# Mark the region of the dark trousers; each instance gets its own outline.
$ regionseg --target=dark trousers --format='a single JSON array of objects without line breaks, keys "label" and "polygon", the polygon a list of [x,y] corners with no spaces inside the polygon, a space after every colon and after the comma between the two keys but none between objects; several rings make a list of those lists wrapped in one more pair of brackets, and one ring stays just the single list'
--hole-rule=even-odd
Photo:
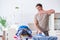
[{"label": "dark trousers", "polygon": [[48,31],[44,31],[43,33],[47,36],[49,36],[49,35]]}]

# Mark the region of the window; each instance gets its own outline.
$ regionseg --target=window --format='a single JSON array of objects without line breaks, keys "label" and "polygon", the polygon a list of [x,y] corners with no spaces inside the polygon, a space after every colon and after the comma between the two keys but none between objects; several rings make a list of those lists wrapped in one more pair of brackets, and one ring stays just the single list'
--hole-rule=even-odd
[{"label": "window", "polygon": [[55,13],[54,16],[54,29],[56,30],[60,30],[60,13]]}]

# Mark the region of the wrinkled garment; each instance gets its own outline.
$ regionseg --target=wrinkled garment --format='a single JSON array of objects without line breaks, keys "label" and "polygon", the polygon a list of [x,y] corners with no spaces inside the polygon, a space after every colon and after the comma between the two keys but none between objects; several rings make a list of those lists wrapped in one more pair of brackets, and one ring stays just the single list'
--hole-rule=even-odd
[{"label": "wrinkled garment", "polygon": [[57,37],[53,37],[46,36],[42,37],[33,37],[33,40],[57,40]]},{"label": "wrinkled garment", "polygon": [[24,33],[28,32],[28,34],[32,34],[32,31],[27,27],[29,26],[23,25],[19,27],[17,32],[16,35],[16,36],[20,36],[22,34],[23,30],[26,30]]}]

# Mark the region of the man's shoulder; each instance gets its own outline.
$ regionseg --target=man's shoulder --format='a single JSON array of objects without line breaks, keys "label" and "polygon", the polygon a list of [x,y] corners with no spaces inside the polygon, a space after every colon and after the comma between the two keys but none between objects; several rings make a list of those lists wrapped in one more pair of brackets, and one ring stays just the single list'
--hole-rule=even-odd
[{"label": "man's shoulder", "polygon": [[38,13],[36,13],[34,17],[36,19],[38,15]]},{"label": "man's shoulder", "polygon": [[35,13],[35,17],[39,15],[38,12],[36,15]]}]

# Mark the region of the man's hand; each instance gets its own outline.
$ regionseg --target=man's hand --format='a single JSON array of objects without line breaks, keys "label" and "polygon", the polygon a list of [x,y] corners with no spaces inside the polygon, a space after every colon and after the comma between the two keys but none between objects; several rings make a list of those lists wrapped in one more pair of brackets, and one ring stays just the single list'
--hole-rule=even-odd
[{"label": "man's hand", "polygon": [[52,9],[48,11],[51,13],[55,13],[55,10]]},{"label": "man's hand", "polygon": [[41,33],[42,33],[42,31],[38,29],[38,34]]}]

